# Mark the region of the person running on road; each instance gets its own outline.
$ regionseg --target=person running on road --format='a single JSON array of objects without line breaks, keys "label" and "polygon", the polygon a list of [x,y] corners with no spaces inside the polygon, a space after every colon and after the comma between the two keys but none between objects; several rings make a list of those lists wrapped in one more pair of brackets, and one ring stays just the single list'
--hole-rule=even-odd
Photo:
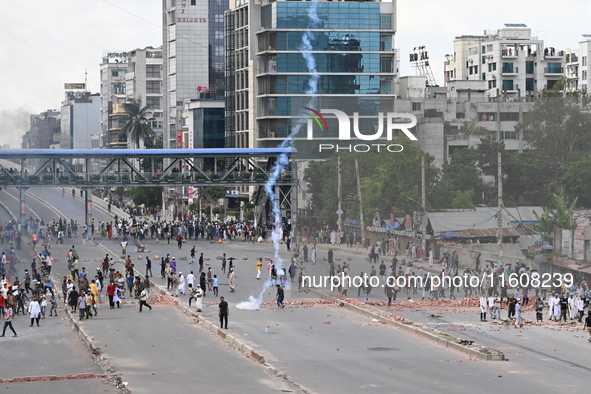
[{"label": "person running on road", "polygon": [[152,308],[147,302],[148,298],[148,293],[146,288],[143,288],[140,295],[139,312],[142,312],[142,307],[144,306],[148,307],[151,312]]},{"label": "person running on road", "polygon": [[282,287],[278,284],[276,285],[277,289],[277,293],[276,296],[277,304],[278,308],[284,308],[284,291]]}]

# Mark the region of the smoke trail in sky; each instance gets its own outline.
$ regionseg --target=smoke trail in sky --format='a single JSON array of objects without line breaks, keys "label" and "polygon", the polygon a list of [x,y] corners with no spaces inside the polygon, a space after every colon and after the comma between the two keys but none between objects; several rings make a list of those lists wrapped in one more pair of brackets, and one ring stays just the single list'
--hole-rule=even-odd
[{"label": "smoke trail in sky", "polygon": [[[317,0],[313,0],[309,5],[308,10],[308,29],[302,37],[302,42],[299,48],[306,62],[310,75],[305,93],[310,96],[307,107],[313,107],[315,106],[319,77],[314,56],[311,52],[313,48],[311,43],[317,34],[310,30],[320,27],[321,23],[317,11],[318,7]],[[266,193],[271,203],[274,220],[274,224],[271,238],[275,249],[274,260],[276,270],[283,269],[285,277],[287,275],[287,267],[284,267],[283,262],[279,255],[279,242],[282,238],[281,217],[281,211],[276,198],[274,187],[280,174],[289,165],[289,160],[287,154],[281,154],[271,171],[268,179],[264,187]],[[237,306],[238,309],[250,310],[255,310],[260,307],[264,294],[272,284],[270,276],[265,283],[261,292],[256,300],[253,296],[249,296],[249,301],[240,302]],[[306,120],[299,118],[292,118],[293,125],[290,136],[279,145],[279,147],[290,147],[292,143],[291,137],[296,136],[304,125],[306,124]],[[286,281],[286,286],[289,290],[290,285],[290,281]]]}]

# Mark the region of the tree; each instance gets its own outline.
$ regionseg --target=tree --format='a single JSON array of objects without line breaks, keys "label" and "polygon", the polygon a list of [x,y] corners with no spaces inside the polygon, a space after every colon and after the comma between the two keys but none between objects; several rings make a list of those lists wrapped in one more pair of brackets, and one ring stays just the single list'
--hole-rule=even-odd
[{"label": "tree", "polygon": [[[152,172],[152,165],[151,161],[154,160],[154,169],[163,169],[163,158],[158,159],[142,159],[141,164],[143,171],[148,172]],[[149,139],[145,140],[145,149],[163,149],[163,134],[159,134],[153,139]]]},{"label": "tree", "polygon": [[533,212],[540,224],[540,231],[544,233],[551,233],[554,229],[556,227],[563,229],[574,230],[576,227],[576,223],[573,217],[577,201],[576,197],[569,207],[566,197],[561,193],[560,195],[554,194],[552,198],[554,209],[547,207],[541,217],[534,211]]},{"label": "tree", "polygon": [[473,202],[474,194],[474,190],[468,190],[464,192],[460,191],[456,191],[456,196],[452,202],[452,207],[455,209],[472,209],[476,207]]},{"label": "tree", "polygon": [[571,198],[577,198],[582,202],[583,206],[587,207],[591,206],[591,156],[586,156],[581,159],[570,164],[566,174],[563,179],[563,181],[566,191]]},{"label": "tree", "polygon": [[540,152],[546,160],[556,163],[557,169],[556,178],[547,180],[559,184],[570,164],[578,160],[586,154],[591,146],[591,114],[585,111],[587,106],[587,97],[563,97],[562,90],[562,82],[557,82],[552,89],[543,91],[539,96],[532,111],[524,114],[522,121],[516,125],[515,130],[523,134],[524,138],[532,147]]},{"label": "tree", "polygon": [[125,191],[125,195],[132,198],[135,205],[139,205],[144,204],[149,207],[158,206],[162,204],[162,187],[137,187],[129,190]]},{"label": "tree", "polygon": [[[397,143],[404,146],[404,151],[400,153],[377,152],[357,153],[338,153],[323,161],[312,161],[305,172],[306,194],[312,194],[313,219],[323,224],[336,225],[338,205],[337,178],[337,158],[341,156],[341,191],[342,209],[353,219],[359,218],[359,206],[355,165],[355,158],[358,158],[360,179],[365,217],[372,218],[377,211],[384,217],[389,217],[390,213],[421,209],[412,199],[421,201],[421,157],[424,153],[415,144],[409,144],[407,139],[399,136],[393,139],[391,143]],[[428,208],[442,207],[440,193],[435,189],[440,171],[432,165],[433,158],[425,153],[426,195]]]},{"label": "tree", "polygon": [[121,130],[121,134],[125,134],[128,135],[128,141],[131,141],[135,143],[135,149],[143,149],[144,141],[154,139],[154,133],[149,124],[146,114],[148,107],[146,106],[142,108],[142,104],[141,99],[130,99],[124,106],[127,117],[126,123]]},{"label": "tree", "polygon": [[446,196],[448,205],[455,192],[459,192],[463,191],[472,190],[479,202],[484,187],[483,182],[479,174],[479,170],[477,166],[478,160],[476,149],[467,148],[456,151],[451,157],[451,161],[443,163],[442,172],[442,176],[439,189],[441,194]]}]

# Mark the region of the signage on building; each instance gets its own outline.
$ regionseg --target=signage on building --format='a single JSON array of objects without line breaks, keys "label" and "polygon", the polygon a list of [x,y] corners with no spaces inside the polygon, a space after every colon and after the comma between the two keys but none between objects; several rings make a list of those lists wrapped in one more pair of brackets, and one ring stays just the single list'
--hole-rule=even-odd
[{"label": "signage on building", "polygon": [[186,149],[190,148],[189,141],[189,132],[184,132],[183,135],[183,148]]},{"label": "signage on building", "polygon": [[85,90],[86,88],[85,83],[65,83],[64,86],[65,90]]},{"label": "signage on building", "polygon": [[177,148],[182,148],[183,140],[183,134],[182,130],[178,130],[177,133]]},{"label": "signage on building", "polygon": [[177,18],[177,23],[207,23],[207,18]]},{"label": "signage on building", "polygon": [[563,229],[562,232],[562,254],[572,257],[572,231]]},{"label": "signage on building", "polygon": [[585,241],[585,235],[586,229],[589,225],[589,219],[583,219],[578,221],[577,222],[577,227],[574,233],[573,258],[579,260],[585,260],[585,251],[584,247]]},{"label": "signage on building", "polygon": [[410,229],[411,227],[411,219],[410,214],[407,214],[406,217],[406,221],[405,226],[406,224],[406,229]]},{"label": "signage on building", "polygon": [[202,86],[197,86],[197,91],[200,92],[215,92],[215,90],[213,89],[209,89],[208,87]]}]

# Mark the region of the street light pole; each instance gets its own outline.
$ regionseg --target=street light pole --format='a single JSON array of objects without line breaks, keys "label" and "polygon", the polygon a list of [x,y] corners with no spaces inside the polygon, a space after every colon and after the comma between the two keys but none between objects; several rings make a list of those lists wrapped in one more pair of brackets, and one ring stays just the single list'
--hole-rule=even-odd
[{"label": "street light pole", "polygon": [[427,219],[426,206],[426,202],[425,179],[425,168],[424,153],[421,156],[421,167],[422,189],[422,204],[421,202],[422,210],[422,242],[423,256],[425,256],[427,251],[426,250],[426,223]]},{"label": "street light pole", "polygon": [[498,236],[498,261],[500,265],[503,254],[503,235],[502,233],[503,229],[502,214],[501,210],[503,205],[502,198],[502,173],[501,151],[498,152],[498,209],[497,214]]},{"label": "street light pole", "polygon": [[337,176],[338,184],[337,188],[338,210],[338,227],[339,235],[341,234],[342,226],[342,221],[341,214],[342,216],[341,201],[341,158],[339,155],[337,158]]},{"label": "street light pole", "polygon": [[362,199],[360,184],[359,169],[358,164],[358,160],[359,159],[355,158],[356,176],[358,193],[359,203],[360,216],[361,236],[361,244],[363,248],[363,243],[365,239],[365,229],[363,220],[364,220],[363,210]]}]

